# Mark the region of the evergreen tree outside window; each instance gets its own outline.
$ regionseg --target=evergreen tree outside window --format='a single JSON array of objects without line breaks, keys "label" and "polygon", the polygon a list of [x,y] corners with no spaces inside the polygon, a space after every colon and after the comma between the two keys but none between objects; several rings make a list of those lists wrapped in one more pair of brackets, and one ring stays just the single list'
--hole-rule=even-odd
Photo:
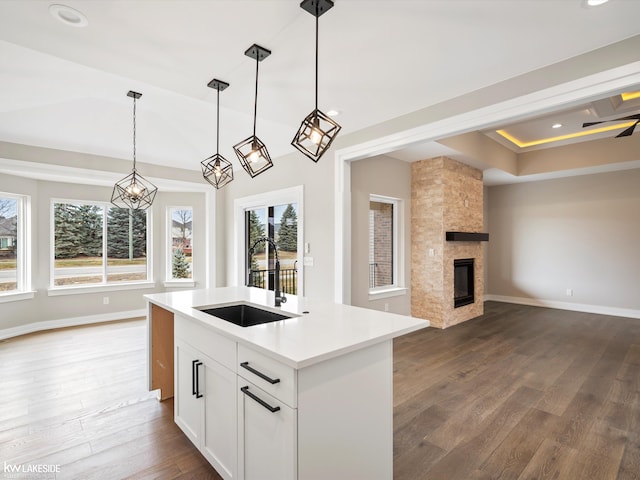
[{"label": "evergreen tree outside window", "polygon": [[191,274],[190,269],[190,264],[187,262],[186,257],[182,248],[177,248],[174,253],[173,258],[172,272],[173,278],[177,279],[186,278],[190,278]]},{"label": "evergreen tree outside window", "polygon": [[[280,278],[281,290],[289,294],[297,294],[298,225],[297,212],[297,204],[290,203],[247,210],[245,216],[247,237],[246,244],[246,252],[260,237],[268,237],[274,241],[278,249],[281,269]],[[251,261],[251,275],[246,281],[253,286],[273,290],[275,286],[275,254],[266,242],[256,246]]]},{"label": "evergreen tree outside window", "polygon": [[297,215],[295,207],[291,204],[287,204],[282,213],[280,219],[278,234],[277,245],[280,251],[289,252],[297,252],[297,248],[298,244],[297,235],[298,230]]},{"label": "evergreen tree outside window", "polygon": [[147,216],[146,211],[118,208],[107,204],[53,202],[54,255],[52,261],[52,285],[56,287],[135,282],[147,280]]},{"label": "evergreen tree outside window", "polygon": [[167,271],[170,280],[185,280],[193,278],[192,262],[193,256],[193,207],[168,207],[168,221],[169,261]]},{"label": "evergreen tree outside window", "polygon": [[[248,218],[248,232],[247,251],[260,238],[266,236],[266,213],[265,209],[255,209],[247,212]],[[254,253],[251,260],[251,269],[254,271],[265,268],[267,261],[266,248],[267,246],[264,242],[255,247]]]}]

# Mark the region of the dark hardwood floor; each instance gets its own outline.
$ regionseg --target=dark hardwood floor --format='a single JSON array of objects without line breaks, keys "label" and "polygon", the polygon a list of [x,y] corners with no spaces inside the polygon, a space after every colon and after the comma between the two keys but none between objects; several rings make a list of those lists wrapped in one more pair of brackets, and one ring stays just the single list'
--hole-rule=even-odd
[{"label": "dark hardwood floor", "polygon": [[396,340],[394,355],[394,480],[516,479],[623,480],[640,479],[640,320],[488,302],[484,316],[446,330],[427,329]]},{"label": "dark hardwood floor", "polygon": [[[583,480],[640,479],[640,320],[487,302],[484,316],[446,330],[426,329],[394,341],[394,480],[553,479]],[[59,465],[59,474],[32,474],[27,478],[88,479],[220,479],[172,421],[172,401],[160,402],[145,389],[145,326],[142,320],[122,322],[39,333],[0,342],[0,465]],[[0,469],[0,480],[10,477]]]},{"label": "dark hardwood floor", "polygon": [[[0,479],[17,478],[70,480],[85,479],[221,479],[173,422],[173,401],[157,402],[155,393],[147,392],[145,370],[145,320],[134,320],[32,334],[0,342]],[[13,465],[59,465],[58,475],[33,473],[11,474],[3,471],[4,462]]]}]

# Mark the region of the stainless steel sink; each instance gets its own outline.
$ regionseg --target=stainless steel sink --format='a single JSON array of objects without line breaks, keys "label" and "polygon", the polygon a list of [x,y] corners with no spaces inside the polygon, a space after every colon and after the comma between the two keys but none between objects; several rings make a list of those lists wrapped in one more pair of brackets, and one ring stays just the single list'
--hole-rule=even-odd
[{"label": "stainless steel sink", "polygon": [[245,304],[226,305],[228,306],[208,308],[209,307],[199,308],[200,311],[242,327],[247,327],[291,318],[294,315],[285,315],[265,310]]}]

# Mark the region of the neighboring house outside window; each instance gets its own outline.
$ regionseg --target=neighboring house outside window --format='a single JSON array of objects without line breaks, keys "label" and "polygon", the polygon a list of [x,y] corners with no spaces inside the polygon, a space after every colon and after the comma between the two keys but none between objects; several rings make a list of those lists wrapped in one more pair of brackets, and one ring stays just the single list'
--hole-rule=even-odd
[{"label": "neighboring house outside window", "polygon": [[0,256],[15,255],[17,240],[17,216],[7,218],[0,216]]}]

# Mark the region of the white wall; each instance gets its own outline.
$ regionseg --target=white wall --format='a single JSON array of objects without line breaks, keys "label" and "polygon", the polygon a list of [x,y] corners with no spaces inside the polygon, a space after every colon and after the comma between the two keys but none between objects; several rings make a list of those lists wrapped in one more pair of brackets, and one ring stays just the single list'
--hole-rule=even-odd
[{"label": "white wall", "polygon": [[[195,251],[194,278],[198,286],[204,286],[205,268],[198,260],[198,249],[206,249],[204,223],[206,218],[204,193],[167,193],[159,192],[151,210],[152,220],[152,265],[155,288],[136,289],[54,296],[49,296],[51,238],[50,233],[51,198],[103,202],[110,200],[112,188],[68,183],[34,180],[3,174],[0,178],[0,191],[31,196],[31,227],[32,239],[31,264],[32,286],[36,296],[32,299],[0,303],[0,338],[4,337],[3,332],[19,332],[37,328],[34,324],[76,319],[80,323],[120,318],[119,312],[141,311],[146,307],[142,295],[164,290],[162,283],[165,278],[166,232],[166,206],[177,205],[192,205],[194,209],[194,247]],[[103,305],[104,296],[109,296],[109,305]]]},{"label": "white wall", "polygon": [[[384,306],[388,303],[388,312],[409,315],[411,311],[410,275],[411,271],[411,163],[384,156],[378,156],[372,158],[353,162],[351,169],[351,265],[351,301],[352,305],[384,311]],[[369,194],[374,194],[396,198],[403,200],[404,214],[404,227],[401,233],[404,246],[404,284],[407,289],[405,295],[369,300]]]},{"label": "white wall", "polygon": [[[494,187],[488,188],[489,219],[488,294],[521,299],[572,304],[578,311],[589,305],[609,308],[611,312],[627,315],[640,314],[640,254],[638,248],[640,233],[640,169]],[[566,289],[573,289],[573,296],[566,296]]]},{"label": "white wall", "polygon": [[230,285],[235,280],[239,262],[244,262],[244,257],[234,258],[235,232],[234,203],[235,199],[286,188],[304,185],[304,241],[309,243],[311,251],[305,256],[314,258],[314,265],[304,267],[305,297],[333,300],[334,212],[333,181],[333,155],[327,154],[316,163],[299,153],[293,153],[273,161],[275,166],[253,179],[235,163],[234,180],[224,188],[224,229],[220,228],[223,238],[219,241],[224,242],[226,255],[218,260],[226,264],[226,283],[219,281],[218,285]]},{"label": "white wall", "polygon": [[[633,67],[637,61],[637,46],[640,41],[639,36],[478,90],[422,109],[361,130],[350,122],[349,111],[337,119],[345,127],[332,148],[317,164],[297,152],[274,160],[276,166],[253,180],[236,164],[236,180],[218,193],[216,203],[215,232],[216,244],[206,246],[217,255],[217,286],[229,284],[237,267],[234,257],[233,202],[235,198],[300,185],[305,185],[305,214],[304,240],[310,243],[314,266],[305,268],[305,295],[334,300],[334,270],[336,257],[334,231],[335,214],[334,209],[335,182],[334,169],[334,151],[350,151],[348,158],[353,161],[365,150],[368,157],[372,151],[361,146],[370,142],[376,143],[376,153],[387,152],[398,146],[387,138],[400,134],[408,142],[434,139],[453,134],[464,133],[469,126],[485,120],[487,116],[478,113],[461,128],[458,118],[453,122],[452,118],[508,100],[521,98],[531,102],[530,94],[604,72],[609,69],[630,67],[630,74],[636,71]],[[34,202],[33,222],[34,246],[34,287],[37,291],[35,299],[0,304],[0,328],[51,319],[124,311],[141,305],[141,292],[122,292],[113,296],[109,306],[101,305],[102,294],[88,294],[84,296],[48,297],[46,293],[48,278],[48,248],[36,246],[48,239],[49,223],[48,197],[39,198],[38,182],[4,174],[0,175],[0,191],[31,194]],[[131,161],[1,142],[0,159],[18,160],[46,166],[56,165],[88,171],[94,170],[97,176],[129,171]],[[194,184],[200,175],[198,171],[141,164],[146,176],[169,179]],[[48,193],[57,196],[77,195],[85,199],[108,198],[110,188],[59,184]],[[430,131],[431,138],[407,137],[403,133],[434,124],[439,125],[437,130]],[[497,291],[513,294],[519,291],[495,282]],[[500,250],[491,249],[489,265]],[[375,108],[375,101],[363,103],[364,108]],[[340,266],[348,277],[350,264]],[[161,220],[154,223],[154,232],[159,232]],[[389,142],[378,146],[378,141],[386,137]],[[161,271],[160,265],[154,265],[155,276]],[[495,235],[490,226],[491,246]],[[213,220],[213,212],[209,212],[207,220]],[[579,94],[589,95],[576,87]],[[577,295],[582,289],[574,286]],[[495,196],[491,188],[490,201]],[[610,89],[618,88],[620,81]],[[162,201],[162,191],[157,200]],[[509,111],[501,114],[508,117]]]}]

